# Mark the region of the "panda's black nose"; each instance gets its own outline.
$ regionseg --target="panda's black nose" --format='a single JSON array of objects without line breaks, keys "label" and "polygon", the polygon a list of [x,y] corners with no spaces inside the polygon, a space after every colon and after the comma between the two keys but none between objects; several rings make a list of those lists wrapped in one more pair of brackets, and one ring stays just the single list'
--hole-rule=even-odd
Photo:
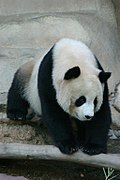
[{"label": "panda's black nose", "polygon": [[90,119],[94,116],[85,115],[86,119]]}]

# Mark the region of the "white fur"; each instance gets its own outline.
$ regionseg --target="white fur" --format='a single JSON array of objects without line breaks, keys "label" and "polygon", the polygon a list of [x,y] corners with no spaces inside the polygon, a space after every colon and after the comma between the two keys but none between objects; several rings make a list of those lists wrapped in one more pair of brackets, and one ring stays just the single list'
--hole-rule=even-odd
[{"label": "white fur", "polygon": [[[99,75],[100,71],[97,67],[97,64],[93,54],[92,53],[88,47],[82,43],[82,42],[69,39],[63,39],[59,41],[58,41],[54,47],[53,50],[53,70],[52,74],[53,84],[55,88],[56,92],[56,98],[59,104],[66,112],[82,121],[87,120],[84,115],[93,116],[94,116],[94,113],[100,109],[102,102],[103,98],[103,88],[98,78],[98,73]],[[25,95],[30,103],[31,106],[37,114],[41,115],[41,106],[38,91],[38,83],[37,85],[38,73],[39,67],[43,58],[41,58],[41,59],[37,61],[36,65],[34,66],[32,75],[28,84],[26,87],[26,91]],[[64,76],[67,71],[68,70],[75,66],[79,66],[81,71],[81,73],[79,77],[71,80],[64,80]],[[86,103],[79,107],[75,107],[75,101],[81,96],[85,96],[87,100]],[[96,109],[94,107],[94,100],[97,96],[98,103]],[[47,69],[46,72],[47,74]]]},{"label": "white fur", "polygon": [[25,97],[30,104],[30,105],[35,112],[36,113],[39,115],[41,115],[42,114],[41,109],[41,104],[39,95],[38,90],[38,73],[40,65],[44,57],[47,53],[48,51],[38,60],[37,60],[33,69],[33,71],[30,79],[28,83],[27,85],[26,83],[25,93]]},{"label": "white fur", "polygon": [[[99,75],[100,71],[97,67],[97,64],[93,54],[92,53],[88,47],[84,44],[82,42],[69,39],[61,39],[55,46],[53,52],[53,57],[54,61],[53,66],[53,75],[52,73],[53,80],[53,84],[56,90],[56,98],[61,107],[67,112],[71,115],[81,120],[82,121],[86,120],[85,115],[93,116],[95,112],[99,110],[101,106],[103,98],[103,88],[98,78],[98,73]],[[67,71],[68,70],[75,66],[79,66],[81,71],[81,73],[79,77],[75,79],[69,80],[64,80],[64,76]],[[75,107],[75,102],[80,96],[84,96],[87,98],[87,102],[83,105],[79,107]],[[98,103],[96,109],[94,109],[94,100],[97,96],[97,98]]]},{"label": "white fur", "polygon": [[41,115],[41,105],[39,96],[38,91],[38,80],[37,82],[38,76],[38,71],[41,61],[39,61],[41,60],[37,61],[33,69],[33,71],[29,82],[26,87],[25,96],[28,101],[30,104],[30,105],[33,109],[38,115]]}]

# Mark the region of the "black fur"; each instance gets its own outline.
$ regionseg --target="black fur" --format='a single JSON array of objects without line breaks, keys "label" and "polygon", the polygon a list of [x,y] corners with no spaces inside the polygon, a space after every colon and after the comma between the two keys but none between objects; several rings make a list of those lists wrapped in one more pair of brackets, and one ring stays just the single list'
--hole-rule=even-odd
[{"label": "black fur", "polygon": [[108,101],[108,91],[107,82],[105,85],[103,99],[103,103],[100,109],[95,115],[93,119],[91,121],[81,122],[77,120],[76,119],[78,130],[79,128],[78,135],[78,139],[79,145],[82,151],[88,154],[93,155],[101,153],[107,153],[107,145],[108,135],[108,131],[110,127],[111,121],[111,116],[110,109]]},{"label": "black fur", "polygon": [[64,79],[67,80],[73,79],[78,77],[79,75],[80,77],[80,68],[77,66],[74,67],[68,70],[65,74]]},{"label": "black fur", "polygon": [[104,71],[100,72],[98,77],[99,77],[100,82],[103,83],[108,82],[106,81],[110,78],[111,74],[110,72],[102,72]]},{"label": "black fur", "polygon": [[[94,118],[90,121],[82,122],[76,119],[70,120],[72,119],[59,105],[56,99],[56,92],[53,85],[52,76],[52,72],[54,61],[52,55],[53,47],[47,54],[44,58],[39,68],[38,79],[38,88],[42,109],[42,113],[43,119],[56,144],[62,152],[67,154],[71,154],[75,152],[80,148],[84,152],[91,155],[102,153],[107,153],[107,146],[108,132],[111,122],[111,117],[109,105],[108,100],[108,87],[106,81],[105,84],[103,99],[103,103],[99,111],[95,114]],[[11,87],[8,94],[7,112],[7,116],[12,119],[22,119],[26,117],[27,112],[29,105],[25,100],[22,95],[24,85],[21,86],[22,82],[19,77],[18,71],[15,76]],[[72,125],[72,121],[75,121],[77,130],[77,133],[74,133]],[[99,69],[103,70],[100,64],[98,64]]]},{"label": "black fur", "polygon": [[19,72],[19,70],[15,73],[13,81],[8,93],[7,104],[7,117],[14,120],[16,119],[19,120],[26,119],[26,114],[27,116],[29,106],[28,102],[24,99],[23,95],[24,87],[24,83],[21,76]]}]

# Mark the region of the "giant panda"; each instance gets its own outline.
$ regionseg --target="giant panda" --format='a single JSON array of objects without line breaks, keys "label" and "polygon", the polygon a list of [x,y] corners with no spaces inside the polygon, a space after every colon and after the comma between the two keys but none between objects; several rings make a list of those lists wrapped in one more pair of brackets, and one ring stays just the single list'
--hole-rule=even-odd
[{"label": "giant panda", "polygon": [[[25,119],[28,112],[28,108],[31,107],[37,115],[41,115],[42,112],[42,118],[56,145],[62,153],[69,154],[75,153],[80,148],[85,154],[94,155],[102,153],[107,153],[107,146],[108,132],[111,122],[111,116],[108,98],[108,88],[107,81],[111,74],[110,72],[105,72],[97,59],[91,51],[83,42],[67,38],[63,38],[54,44],[41,59],[29,62],[20,67],[15,74],[13,81],[8,93],[7,108],[7,117],[11,119],[16,119],[20,120]],[[73,121],[76,130],[74,132]]]}]

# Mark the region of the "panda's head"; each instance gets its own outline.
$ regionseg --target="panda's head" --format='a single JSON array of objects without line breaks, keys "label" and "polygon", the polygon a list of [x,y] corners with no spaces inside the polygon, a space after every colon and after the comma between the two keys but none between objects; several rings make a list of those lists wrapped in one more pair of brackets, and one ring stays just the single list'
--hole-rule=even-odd
[{"label": "panda's head", "polygon": [[76,41],[63,39],[59,42],[56,45],[53,52],[53,57],[54,61],[53,66],[53,84],[55,88],[56,92],[56,98],[58,103],[64,111],[68,113],[69,115],[74,117],[82,121],[84,121],[89,120],[93,118],[95,113],[99,110],[103,102],[103,98],[104,84],[110,76],[110,73],[104,72],[98,69],[97,64],[95,58],[90,50],[83,43]]}]

